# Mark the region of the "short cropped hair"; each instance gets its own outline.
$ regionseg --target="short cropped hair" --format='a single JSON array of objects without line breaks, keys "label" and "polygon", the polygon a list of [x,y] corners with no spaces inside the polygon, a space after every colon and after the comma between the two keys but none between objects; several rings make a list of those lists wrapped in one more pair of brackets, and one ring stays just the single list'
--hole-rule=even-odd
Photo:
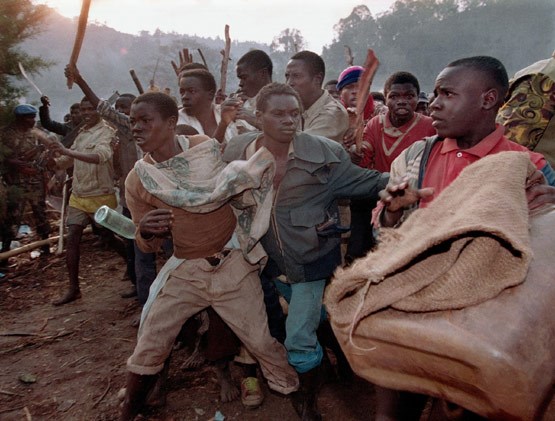
[{"label": "short cropped hair", "polygon": [[184,65],[179,69],[179,73],[178,78],[179,80],[181,78],[184,72],[191,70],[196,70],[200,69],[209,71],[206,65],[199,63],[195,62],[191,62]]},{"label": "short cropped hair", "polygon": [[380,101],[384,103],[385,105],[385,97],[383,93],[376,91],[372,91],[370,94],[372,98],[376,101]]},{"label": "short cropped hair", "polygon": [[401,71],[394,73],[388,77],[385,83],[384,88],[384,95],[386,98],[393,84],[411,84],[415,87],[417,96],[420,92],[420,88],[419,83],[416,77],[412,74],[408,72]]},{"label": "short cropped hair", "polygon": [[215,79],[213,75],[207,70],[198,68],[200,69],[194,69],[185,71],[180,74],[180,79],[186,77],[193,77],[198,78],[201,82],[203,88],[207,91],[211,91],[215,93],[217,89]]},{"label": "short cropped hair", "polygon": [[325,64],[323,59],[319,55],[315,53],[310,51],[306,50],[299,52],[292,56],[290,60],[302,60],[307,66],[312,77],[320,73],[322,74],[322,81],[324,80],[325,74]]},{"label": "short cropped hair", "polygon": [[273,64],[271,59],[266,52],[256,49],[250,51],[246,53],[238,60],[237,65],[244,65],[255,71],[266,69],[271,77],[273,70]]},{"label": "short cropped hair", "polygon": [[154,106],[156,110],[162,117],[165,121],[171,117],[175,117],[177,122],[178,116],[178,107],[173,98],[166,94],[161,92],[148,92],[138,96],[132,103],[134,105],[141,103],[146,103]]},{"label": "short cropped hair", "polygon": [[447,67],[466,67],[480,72],[486,75],[492,83],[494,83],[500,92],[500,102],[504,99],[509,87],[509,80],[507,72],[503,64],[496,58],[488,56],[474,56],[456,60],[448,64]]},{"label": "short cropped hair", "polygon": [[302,111],[302,102],[300,97],[298,93],[292,88],[289,85],[281,83],[273,82],[263,87],[259,92],[256,98],[256,110],[263,112],[265,111],[270,97],[277,95],[290,95],[296,98],[300,108],[301,113]]},{"label": "short cropped hair", "polygon": [[136,95],[129,93],[124,93],[119,96],[119,98],[127,98],[131,100],[132,102],[136,97]]}]

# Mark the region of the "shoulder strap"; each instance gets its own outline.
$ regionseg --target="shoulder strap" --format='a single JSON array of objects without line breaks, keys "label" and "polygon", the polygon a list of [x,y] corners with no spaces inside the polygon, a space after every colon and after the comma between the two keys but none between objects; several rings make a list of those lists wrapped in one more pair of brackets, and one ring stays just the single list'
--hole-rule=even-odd
[{"label": "shoulder strap", "polygon": [[418,183],[418,189],[421,189],[425,172],[425,171],[430,153],[434,144],[439,140],[439,135],[434,136],[425,138],[425,144],[423,152],[419,170]]},{"label": "shoulder strap", "polygon": [[426,137],[420,141],[416,142],[405,150],[405,164],[406,168],[410,168],[415,178],[416,176],[416,170],[415,165],[418,165],[418,175],[417,188],[420,190],[424,176],[425,170],[430,153],[434,144],[440,139],[438,135],[430,137]]}]

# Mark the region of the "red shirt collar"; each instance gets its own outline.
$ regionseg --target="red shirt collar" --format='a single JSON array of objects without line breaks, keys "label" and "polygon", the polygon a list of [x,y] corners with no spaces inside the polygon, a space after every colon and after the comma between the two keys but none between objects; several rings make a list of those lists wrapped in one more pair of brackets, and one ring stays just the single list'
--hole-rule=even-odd
[{"label": "red shirt collar", "polygon": [[[503,140],[504,132],[504,126],[497,124],[495,130],[474,146],[468,149],[463,150],[466,153],[482,158],[486,156]],[[453,151],[457,151],[461,150],[458,146],[456,139],[445,138],[440,152],[442,155]]]},{"label": "red shirt collar", "polygon": [[409,121],[403,125],[399,127],[394,127],[390,119],[390,111],[388,110],[384,116],[384,128],[386,129],[390,129],[397,130],[401,132],[405,132],[408,127],[416,120],[414,119],[420,118],[421,114],[414,112],[413,118]]}]

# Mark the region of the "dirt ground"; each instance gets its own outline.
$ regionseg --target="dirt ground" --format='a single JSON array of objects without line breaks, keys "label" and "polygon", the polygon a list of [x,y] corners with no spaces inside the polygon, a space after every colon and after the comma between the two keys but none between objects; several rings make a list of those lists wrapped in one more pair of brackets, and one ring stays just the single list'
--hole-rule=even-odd
[{"label": "dirt ground", "polygon": [[[45,261],[31,258],[29,252],[10,259],[10,270],[0,283],[0,420],[116,420],[118,416],[118,392],[124,385],[126,359],[131,353],[135,344],[136,328],[132,327],[132,321],[141,313],[136,299],[124,299],[119,296],[130,288],[129,280],[123,281],[125,267],[122,259],[113,252],[104,250],[94,245],[95,237],[89,233],[83,237],[80,269],[82,298],[72,303],[59,307],[52,306],[51,302],[61,294],[67,283],[64,255],[53,254]],[[143,420],[195,420],[204,421],[213,419],[218,411],[228,420],[298,420],[288,398],[270,392],[264,383],[265,401],[259,409],[245,410],[239,400],[223,404],[219,399],[219,389],[213,369],[209,364],[194,370],[185,370],[180,367],[187,355],[185,351],[176,351],[172,360],[169,378],[167,403],[163,408],[146,410]],[[359,378],[347,385],[328,380],[324,383],[319,400],[319,406],[325,420],[367,420],[372,418],[374,402],[373,387]],[[241,377],[239,368],[233,367],[233,377],[239,383]]]}]

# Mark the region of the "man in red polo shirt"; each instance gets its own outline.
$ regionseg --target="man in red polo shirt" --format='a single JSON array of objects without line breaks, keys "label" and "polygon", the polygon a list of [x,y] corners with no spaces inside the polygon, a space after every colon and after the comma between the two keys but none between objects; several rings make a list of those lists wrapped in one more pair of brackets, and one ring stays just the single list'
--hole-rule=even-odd
[{"label": "man in red polo shirt", "polygon": [[371,168],[383,172],[388,172],[392,163],[401,152],[416,141],[437,134],[432,125],[432,119],[415,111],[417,106],[420,87],[417,78],[409,72],[398,72],[391,75],[386,81],[384,88],[384,92],[386,99],[387,113],[375,116],[366,125],[364,133],[364,141],[367,143],[362,160],[359,165],[365,168]]},{"label": "man in red polo shirt", "polygon": [[[555,203],[555,175],[552,168],[540,154],[529,151],[524,147],[508,140],[503,134],[504,128],[495,123],[497,112],[502,103],[508,88],[508,77],[503,64],[493,57],[478,56],[457,60],[448,65],[437,77],[435,85],[435,99],[430,106],[431,117],[438,136],[417,142],[404,151],[392,164],[390,183],[380,194],[381,201],[374,215],[374,222],[389,227],[397,225],[406,214],[418,207],[424,207],[456,178],[465,167],[485,156],[504,151],[527,151],[538,170],[533,180],[529,180],[527,191],[529,208],[533,209],[547,203]],[[397,419],[402,418],[411,419],[418,414],[407,414],[409,407],[421,409],[419,405],[407,405],[408,394],[377,387],[378,404],[376,417],[380,419]],[[412,403],[419,400],[411,395]]]}]

